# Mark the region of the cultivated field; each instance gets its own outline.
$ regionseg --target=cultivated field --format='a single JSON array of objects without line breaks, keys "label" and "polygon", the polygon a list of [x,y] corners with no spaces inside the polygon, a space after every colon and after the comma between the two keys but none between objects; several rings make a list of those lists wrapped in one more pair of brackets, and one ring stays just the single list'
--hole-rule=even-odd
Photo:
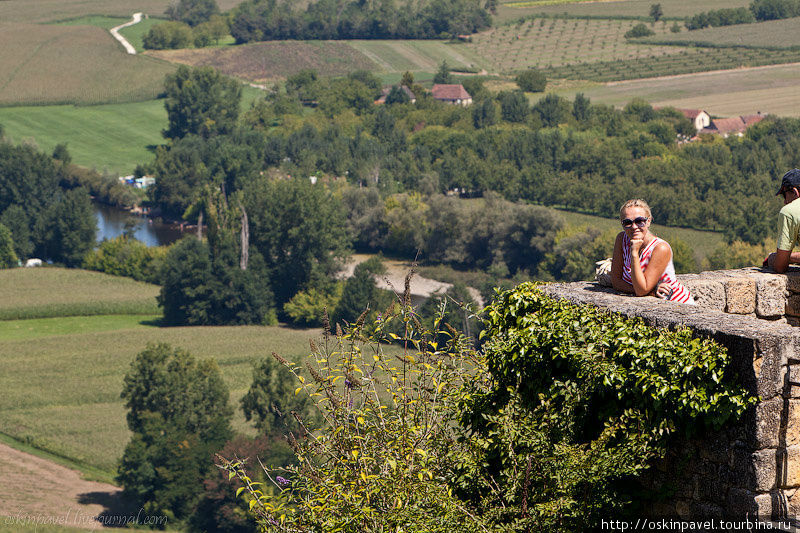
[{"label": "cultivated field", "polygon": [[[475,55],[482,58],[487,70],[491,72],[507,72],[534,67],[545,68],[566,65],[656,57],[681,53],[682,49],[677,47],[628,44],[623,36],[636,22],[625,20],[554,19],[535,19],[513,25],[503,26],[473,35],[473,43],[467,45]],[[659,22],[652,27],[659,36],[670,33],[667,22]]]},{"label": "cultivated field", "polygon": [[343,75],[359,69],[374,70],[377,65],[363,54],[344,42],[328,41],[273,41],[232,47],[155,51],[148,52],[149,56],[160,58],[171,62],[197,66],[211,66],[228,75],[260,83],[270,82],[283,79],[304,69],[314,69],[324,76]]},{"label": "cultivated field", "polygon": [[635,97],[640,97],[655,105],[703,109],[715,116],[735,116],[759,112],[785,116],[800,116],[800,91],[796,90],[800,72],[800,65],[794,64],[701,73],[655,79],[635,80],[605,84],[578,84],[556,91],[561,95],[572,99],[577,92],[582,92],[594,102],[622,106]]},{"label": "cultivated field", "polygon": [[382,70],[388,72],[402,72],[406,71],[419,72],[435,72],[443,60],[453,69],[457,70],[461,68],[482,68],[486,65],[486,61],[472,46],[462,43],[449,43],[441,41],[419,40],[385,41],[360,40],[358,41],[349,41],[349,44],[377,63]]},{"label": "cultivated field", "polygon": [[703,29],[684,32],[677,34],[671,34],[653,36],[642,39],[642,42],[655,42],[681,44],[688,45],[701,43],[708,46],[737,46],[779,48],[795,48],[800,47],[800,35],[797,30],[800,25],[800,17],[795,18],[729,26]]},{"label": "cultivated field", "polygon": [[42,267],[31,269],[20,268],[0,270],[0,320],[26,318],[110,314],[153,314],[159,312],[155,300],[160,287],[126,278],[116,277],[101,273],[72,269]]},{"label": "cultivated field", "polygon": [[0,88],[0,105],[34,105],[62,103],[81,104],[117,103],[152,99],[162,91],[164,76],[176,69],[173,65],[147,57],[130,55],[102,28],[90,26],[39,25],[2,23],[0,27]]},{"label": "cultivated field", "polygon": [[143,102],[76,107],[72,105],[20,107],[0,107],[0,122],[5,130],[5,134],[15,142],[33,142],[49,154],[57,144],[66,142],[74,163],[87,167],[122,175],[130,175],[137,164],[149,162],[155,156],[147,147],[165,143],[160,131],[167,126],[167,118],[163,100],[149,100]]},{"label": "cultivated field", "polygon": [[574,2],[569,2],[525,0],[510,0],[499,7],[498,18],[501,22],[535,14],[560,15],[567,14],[571,16],[612,18],[617,17],[633,17],[640,18],[649,17],[650,7],[655,3],[661,4],[665,18],[684,17],[691,16],[700,12],[716,9],[726,8],[747,7],[751,0],[661,0],[657,3],[652,0],[633,0]]},{"label": "cultivated field", "polygon": [[[137,11],[153,15],[161,15],[172,2],[168,0],[105,0],[99,1],[76,0],[1,0],[0,5],[0,22],[51,22],[98,14],[128,17]],[[239,4],[242,0],[216,0],[221,10],[227,10]]]}]

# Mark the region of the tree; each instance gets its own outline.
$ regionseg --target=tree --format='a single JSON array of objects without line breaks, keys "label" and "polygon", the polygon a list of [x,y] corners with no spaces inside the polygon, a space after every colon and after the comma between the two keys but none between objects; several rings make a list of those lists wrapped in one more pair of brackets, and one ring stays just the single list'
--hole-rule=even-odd
[{"label": "tree", "polygon": [[591,110],[590,98],[585,97],[583,93],[577,93],[573,102],[572,114],[578,122],[586,122],[590,118]]},{"label": "tree", "polygon": [[548,93],[545,97],[539,100],[533,107],[533,111],[539,115],[542,123],[545,127],[554,127],[561,123],[566,117],[569,112],[567,107],[566,100],[553,93]]},{"label": "tree", "polygon": [[340,322],[354,323],[359,317],[368,310],[372,311],[367,316],[374,316],[388,306],[391,300],[386,298],[381,290],[376,287],[376,277],[385,273],[386,269],[379,256],[358,264],[355,268],[353,274],[345,283],[342,296],[334,313],[335,321]]},{"label": "tree", "polygon": [[165,82],[165,106],[170,127],[162,132],[165,137],[171,139],[181,138],[189,134],[195,134],[205,137],[232,132],[238,119],[241,96],[241,86],[234,80],[222,75],[211,67],[191,68],[181,65],[174,74],[167,75]]},{"label": "tree", "polygon": [[180,520],[188,516],[199,496],[197,488],[203,478],[213,469],[212,454],[220,449],[232,434],[230,423],[233,412],[229,404],[229,394],[215,360],[209,359],[199,361],[186,351],[163,344],[151,344],[136,356],[125,376],[121,398],[125,401],[127,425],[133,434],[119,463],[117,481],[122,484],[125,494],[143,507],[148,514],[159,514]]},{"label": "tree", "polygon": [[166,9],[165,14],[172,20],[181,21],[192,27],[198,26],[200,24],[206,22],[214,15],[219,14],[219,8],[215,0],[179,0],[176,4],[172,4]]},{"label": "tree", "polygon": [[238,252],[231,243],[225,243],[215,251],[205,242],[192,237],[186,237],[170,248],[158,277],[163,284],[157,301],[163,309],[163,318],[165,325],[220,325],[265,324],[274,322],[273,299],[269,284],[269,275],[260,257],[254,253],[246,271],[240,268]]},{"label": "tree", "polygon": [[453,84],[453,79],[449,67],[445,59],[440,64],[437,72],[434,76],[433,81],[434,84]]},{"label": "tree", "polygon": [[638,23],[625,33],[624,36],[627,39],[640,38],[656,34],[643,23]]},{"label": "tree", "polygon": [[521,123],[526,121],[530,113],[530,106],[527,98],[522,91],[511,91],[509,92],[503,92],[498,95],[498,100],[500,101],[502,118],[508,122]]},{"label": "tree", "polygon": [[14,244],[11,232],[5,225],[0,224],[0,268],[11,268],[18,265],[18,258],[14,249]]},{"label": "tree", "polygon": [[401,104],[405,104],[410,102],[410,98],[407,93],[403,90],[401,86],[394,85],[391,89],[385,100],[386,105],[389,105],[397,103]]},{"label": "tree", "polygon": [[248,422],[252,420],[260,434],[274,437],[292,432],[299,437],[302,433],[301,424],[293,414],[297,414],[304,425],[310,429],[315,427],[321,420],[313,401],[303,395],[296,395],[292,374],[287,368],[273,357],[267,357],[253,367],[253,380],[249,389],[240,402],[245,418]]},{"label": "tree", "polygon": [[660,3],[652,4],[650,7],[649,16],[656,22],[661,19],[663,15],[663,11]]},{"label": "tree", "polygon": [[251,245],[260,252],[270,273],[269,278],[277,302],[280,307],[300,290],[324,286],[335,272],[339,271],[342,259],[348,254],[349,242],[341,202],[321,183],[313,185],[306,179],[271,179],[263,177],[250,182],[244,189],[245,206],[250,215],[251,231]]},{"label": "tree", "polygon": [[547,81],[544,73],[535,69],[529,69],[517,75],[515,81],[518,86],[522,91],[529,92],[543,92],[546,86]]},{"label": "tree", "polygon": [[77,267],[81,265],[87,253],[91,250],[95,243],[97,227],[88,192],[82,188],[77,188],[58,194],[56,199],[48,210],[48,215],[45,222],[44,241],[40,243],[35,252],[39,255],[70,267]]},{"label": "tree", "polygon": [[153,26],[143,38],[143,45],[145,49],[150,49],[157,50],[187,48],[193,43],[194,37],[191,28],[187,25],[181,22],[168,21]]},{"label": "tree", "polygon": [[496,123],[496,112],[495,103],[492,98],[485,98],[479,102],[473,105],[472,113],[473,125],[476,129],[484,128],[492,125]]}]

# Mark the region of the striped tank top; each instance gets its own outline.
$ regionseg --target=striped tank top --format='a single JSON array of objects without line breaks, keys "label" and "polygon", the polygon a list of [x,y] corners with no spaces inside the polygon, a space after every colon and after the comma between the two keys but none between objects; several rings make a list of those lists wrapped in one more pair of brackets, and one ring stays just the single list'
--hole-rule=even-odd
[{"label": "striped tank top", "polygon": [[[689,303],[693,304],[694,300],[689,291],[677,280],[673,262],[671,257],[666,268],[659,280],[660,283],[664,283],[672,289],[672,294],[669,300],[681,303]],[[622,249],[623,255],[623,260],[622,279],[627,282],[632,284],[631,273],[631,264],[630,241],[626,233],[623,233]],[[663,239],[656,237],[640,251],[640,264],[643,272],[645,272],[653,251],[656,246],[659,242],[664,242],[669,246]]]}]

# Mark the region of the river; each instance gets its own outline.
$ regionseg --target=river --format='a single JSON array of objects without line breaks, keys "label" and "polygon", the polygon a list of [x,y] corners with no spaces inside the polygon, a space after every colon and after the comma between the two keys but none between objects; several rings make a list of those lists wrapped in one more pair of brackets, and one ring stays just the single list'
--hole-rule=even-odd
[{"label": "river", "polygon": [[93,208],[97,221],[97,241],[99,242],[105,239],[111,239],[123,234],[127,219],[136,222],[134,233],[134,237],[149,246],[169,245],[179,239],[182,235],[181,231],[167,225],[154,222],[147,218],[135,216],[126,211],[110,206],[97,203],[93,203]]}]

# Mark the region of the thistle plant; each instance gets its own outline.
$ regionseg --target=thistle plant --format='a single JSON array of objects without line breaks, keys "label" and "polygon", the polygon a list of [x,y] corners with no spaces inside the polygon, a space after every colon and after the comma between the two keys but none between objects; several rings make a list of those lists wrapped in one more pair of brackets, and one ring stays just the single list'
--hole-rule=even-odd
[{"label": "thistle plant", "polygon": [[269,480],[279,490],[267,492],[249,478],[242,460],[220,458],[220,466],[244,485],[237,493],[247,499],[262,531],[448,531],[481,531],[487,528],[447,489],[449,472],[447,456],[457,438],[454,408],[462,382],[480,380],[480,368],[484,368],[469,341],[442,323],[443,305],[431,331],[425,329],[410,304],[408,274],[405,293],[366,328],[364,322],[365,313],[343,331],[338,326],[333,334],[326,316],[321,342],[311,344],[312,358],[303,368],[276,354],[272,355],[298,379],[295,394],[305,394],[314,401],[324,421],[320,428],[307,427],[295,412],[302,431],[288,436],[296,455],[296,464],[286,469],[265,469]]}]

